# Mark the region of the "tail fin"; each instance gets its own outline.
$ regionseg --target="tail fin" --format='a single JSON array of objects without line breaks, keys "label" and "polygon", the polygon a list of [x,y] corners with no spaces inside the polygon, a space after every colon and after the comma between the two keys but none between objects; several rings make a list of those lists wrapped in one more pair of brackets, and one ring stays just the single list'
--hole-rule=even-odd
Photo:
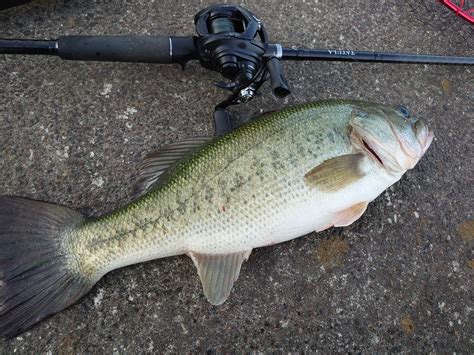
[{"label": "tail fin", "polygon": [[12,337],[24,331],[41,320],[64,309],[79,299],[94,285],[85,278],[67,268],[68,256],[63,244],[64,237],[73,227],[81,222],[83,218],[80,214],[66,207],[17,197],[0,196],[0,336]]}]

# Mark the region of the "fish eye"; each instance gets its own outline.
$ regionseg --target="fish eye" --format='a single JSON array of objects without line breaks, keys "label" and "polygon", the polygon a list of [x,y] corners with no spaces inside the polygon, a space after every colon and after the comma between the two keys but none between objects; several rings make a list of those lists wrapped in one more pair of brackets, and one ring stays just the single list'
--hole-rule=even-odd
[{"label": "fish eye", "polygon": [[409,118],[410,117],[410,113],[408,109],[406,107],[402,106],[400,106],[399,108],[398,106],[398,110],[405,118]]}]

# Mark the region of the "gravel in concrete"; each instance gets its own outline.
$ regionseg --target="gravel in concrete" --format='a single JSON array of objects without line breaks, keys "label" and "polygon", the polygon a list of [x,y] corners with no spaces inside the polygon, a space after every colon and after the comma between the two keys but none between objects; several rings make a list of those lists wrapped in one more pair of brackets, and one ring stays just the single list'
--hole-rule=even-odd
[{"label": "gravel in concrete", "polygon": [[[403,105],[427,121],[436,133],[436,140],[422,161],[393,187],[371,204],[362,218],[349,227],[309,235],[287,243],[255,250],[244,266],[232,294],[223,306],[213,307],[205,300],[192,261],[185,256],[158,260],[117,270],[105,276],[82,301],[14,339],[0,342],[1,353],[45,353],[49,352],[110,353],[253,350],[314,351],[473,352],[473,308],[474,229],[472,211],[472,125],[474,117],[474,68],[447,66],[297,62],[283,64],[294,94],[284,100],[275,99],[265,86],[264,95],[235,110],[245,116],[302,102],[326,98],[352,98]],[[227,95],[212,85],[220,77],[191,62],[183,72],[179,66],[69,62],[50,57],[0,56],[0,193],[18,195],[63,204],[89,215],[99,215],[124,205],[128,201],[140,159],[154,148],[179,138],[212,132],[212,107]],[[273,40],[289,45],[463,55],[474,55],[473,26],[459,19],[435,1],[358,0],[352,1],[244,1],[240,3],[254,11],[264,22]],[[0,37],[53,38],[65,34],[194,34],[193,15],[211,1],[152,1],[140,0],[76,1],[39,1],[0,13]]]}]

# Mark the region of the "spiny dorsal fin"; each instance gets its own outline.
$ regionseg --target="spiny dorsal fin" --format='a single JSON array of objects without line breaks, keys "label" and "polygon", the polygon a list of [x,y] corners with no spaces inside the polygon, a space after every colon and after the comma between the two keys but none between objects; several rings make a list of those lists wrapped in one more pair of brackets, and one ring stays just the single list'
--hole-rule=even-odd
[{"label": "spiny dorsal fin", "polygon": [[327,192],[334,192],[344,188],[361,178],[365,175],[360,166],[364,156],[362,153],[357,154],[343,155],[326,160],[308,172],[305,176],[305,181],[308,186],[312,188],[317,188],[322,191]]},{"label": "spiny dorsal fin", "polygon": [[162,147],[146,156],[142,163],[139,166],[139,175],[135,184],[132,197],[133,200],[145,194],[154,188],[159,185],[164,172],[182,158],[189,154],[197,148],[212,139],[212,137],[202,136],[181,140]]},{"label": "spiny dorsal fin", "polygon": [[230,293],[234,283],[238,278],[243,261],[247,260],[252,250],[242,251],[242,252],[226,254],[202,254],[191,252],[187,253],[192,259],[197,269],[202,285],[204,293],[209,302],[214,305],[219,305],[225,302]]}]

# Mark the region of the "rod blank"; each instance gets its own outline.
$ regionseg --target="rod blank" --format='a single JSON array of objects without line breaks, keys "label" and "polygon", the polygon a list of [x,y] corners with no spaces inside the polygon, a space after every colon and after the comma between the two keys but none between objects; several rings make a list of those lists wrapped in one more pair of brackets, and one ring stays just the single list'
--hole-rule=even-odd
[{"label": "rod blank", "polygon": [[429,64],[446,64],[469,65],[474,65],[474,57],[443,56],[435,55],[429,55],[394,53],[372,52],[335,49],[305,49],[283,48],[282,60],[303,60],[340,61],[363,62],[377,62],[400,63]]},{"label": "rod blank", "polygon": [[13,39],[0,39],[0,54],[29,54],[52,55],[57,55],[58,53],[56,40],[33,40],[29,39],[25,40]]}]

